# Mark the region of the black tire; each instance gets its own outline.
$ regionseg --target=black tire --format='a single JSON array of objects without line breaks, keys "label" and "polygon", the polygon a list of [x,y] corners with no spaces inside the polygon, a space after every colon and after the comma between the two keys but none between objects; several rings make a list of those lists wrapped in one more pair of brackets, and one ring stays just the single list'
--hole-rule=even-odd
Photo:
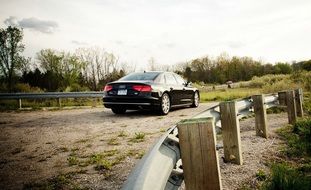
[{"label": "black tire", "polygon": [[111,108],[112,112],[116,114],[124,114],[126,112],[126,108],[120,107],[114,107],[116,108]]},{"label": "black tire", "polygon": [[198,91],[195,91],[193,95],[192,103],[191,107],[198,107],[199,105],[200,98],[199,93]]},{"label": "black tire", "polygon": [[159,111],[161,115],[167,115],[169,112],[171,105],[170,97],[169,97],[168,93],[164,93],[161,98],[160,109]]}]

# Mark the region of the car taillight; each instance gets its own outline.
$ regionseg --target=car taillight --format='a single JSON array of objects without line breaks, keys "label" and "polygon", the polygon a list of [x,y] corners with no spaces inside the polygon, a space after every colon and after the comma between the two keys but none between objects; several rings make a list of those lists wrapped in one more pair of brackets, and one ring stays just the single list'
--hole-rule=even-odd
[{"label": "car taillight", "polygon": [[112,90],[113,89],[112,85],[107,85],[104,87],[104,91],[107,91],[105,92]]},{"label": "car taillight", "polygon": [[151,86],[147,85],[133,85],[132,88],[133,90],[141,92],[151,92],[152,90]]}]

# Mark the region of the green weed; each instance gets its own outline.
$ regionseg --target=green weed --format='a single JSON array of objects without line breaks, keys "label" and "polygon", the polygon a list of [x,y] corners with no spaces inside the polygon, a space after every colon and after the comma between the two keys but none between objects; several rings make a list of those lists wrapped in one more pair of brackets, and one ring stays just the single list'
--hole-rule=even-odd
[{"label": "green weed", "polygon": [[300,172],[296,169],[289,166],[285,164],[279,163],[281,164],[276,164],[272,165],[271,170],[271,176],[262,187],[263,190],[274,190],[278,189],[283,190],[309,190],[311,186],[311,180],[310,176],[307,176]]},{"label": "green weed", "polygon": [[136,142],[134,143],[143,142],[145,139],[145,133],[141,132],[137,132],[139,133],[135,133],[134,137],[130,139],[130,142]]},{"label": "green weed", "polygon": [[119,145],[120,143],[117,138],[110,138],[107,143],[109,145]]}]

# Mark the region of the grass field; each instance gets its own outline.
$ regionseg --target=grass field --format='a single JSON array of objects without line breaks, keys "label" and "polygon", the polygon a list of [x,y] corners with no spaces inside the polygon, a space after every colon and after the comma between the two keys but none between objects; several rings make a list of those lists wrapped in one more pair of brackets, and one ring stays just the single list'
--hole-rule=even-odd
[{"label": "grass field", "polygon": [[200,96],[201,102],[218,101],[227,101],[240,98],[244,98],[252,95],[261,94],[261,89],[259,88],[238,88],[236,89],[227,89],[214,91],[206,92],[201,92]]}]

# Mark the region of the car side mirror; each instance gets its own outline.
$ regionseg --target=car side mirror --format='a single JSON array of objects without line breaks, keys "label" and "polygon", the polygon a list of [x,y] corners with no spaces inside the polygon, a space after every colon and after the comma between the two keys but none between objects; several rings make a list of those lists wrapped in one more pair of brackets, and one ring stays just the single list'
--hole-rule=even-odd
[{"label": "car side mirror", "polygon": [[189,81],[188,80],[185,84],[186,87],[187,85],[187,87],[192,85],[193,84]]}]

